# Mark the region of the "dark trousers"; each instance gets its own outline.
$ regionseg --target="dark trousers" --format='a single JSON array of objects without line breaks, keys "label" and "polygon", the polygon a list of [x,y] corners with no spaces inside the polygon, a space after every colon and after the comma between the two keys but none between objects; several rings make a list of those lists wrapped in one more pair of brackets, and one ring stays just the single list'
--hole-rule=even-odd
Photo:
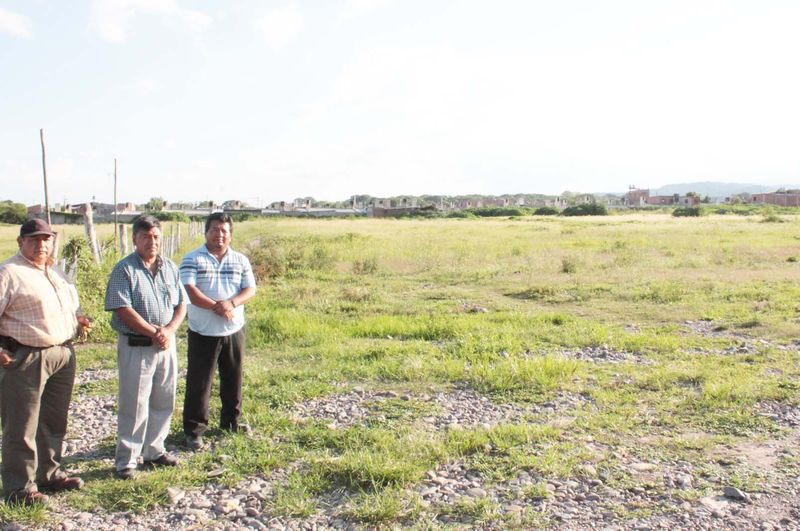
[{"label": "dark trousers", "polygon": [[221,405],[220,428],[237,431],[242,402],[242,368],[245,346],[245,331],[243,327],[236,333],[221,337],[205,336],[188,330],[188,358],[183,418],[184,431],[186,435],[199,436],[207,430],[209,421],[209,406],[212,383],[217,366],[220,377],[220,393]]},{"label": "dark trousers", "polygon": [[66,475],[61,468],[62,444],[67,428],[68,411],[74,382],[76,365],[74,351],[71,346],[56,346],[43,349],[23,346],[16,350],[13,364],[4,369],[0,386],[2,426],[2,477],[4,494],[8,496],[17,490],[32,491],[37,490],[34,482],[48,483]]}]

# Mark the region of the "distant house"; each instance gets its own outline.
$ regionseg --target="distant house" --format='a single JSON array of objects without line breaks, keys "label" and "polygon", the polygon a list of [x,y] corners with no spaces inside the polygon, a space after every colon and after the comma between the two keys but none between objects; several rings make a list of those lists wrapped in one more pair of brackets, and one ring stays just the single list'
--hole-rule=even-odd
[{"label": "distant house", "polygon": [[574,202],[576,205],[593,204],[597,202],[593,194],[585,193],[587,194],[579,194],[574,197]]},{"label": "distant house", "polygon": [[754,194],[750,196],[749,203],[759,203],[770,204],[778,206],[796,207],[800,207],[800,190],[787,190],[770,193]]},{"label": "distant house", "polygon": [[682,196],[678,194],[651,196],[649,190],[631,188],[625,195],[622,202],[629,207],[658,206],[684,205],[689,206],[699,204],[700,198],[694,194]]},{"label": "distant house", "polygon": [[[108,215],[113,215],[115,208],[114,204],[101,203],[92,201],[87,204],[91,204],[92,214],[101,216]],[[70,204],[66,209],[66,211],[79,214],[86,214],[86,203]]]},{"label": "distant house", "polygon": [[674,195],[654,196],[650,196],[646,198],[646,205],[665,206],[677,204],[679,200],[679,194]]},{"label": "distant house", "polygon": [[29,218],[38,217],[39,214],[43,214],[45,211],[45,206],[41,204],[32,205],[27,207],[27,214]]},{"label": "distant house", "polygon": [[631,188],[625,195],[623,200],[625,205],[632,207],[641,207],[646,205],[650,194],[649,189],[646,190],[642,189]]}]

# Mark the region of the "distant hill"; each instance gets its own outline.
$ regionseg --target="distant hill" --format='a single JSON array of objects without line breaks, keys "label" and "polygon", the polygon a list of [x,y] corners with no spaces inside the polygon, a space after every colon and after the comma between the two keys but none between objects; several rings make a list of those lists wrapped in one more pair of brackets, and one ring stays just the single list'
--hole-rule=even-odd
[{"label": "distant hill", "polygon": [[800,187],[797,185],[764,185],[741,183],[699,182],[693,183],[686,183],[665,185],[659,188],[650,190],[651,195],[662,195],[683,194],[690,192],[696,192],[702,196],[706,195],[713,198],[720,197],[729,197],[733,195],[745,193],[758,193],[773,192],[781,188],[793,189]]}]

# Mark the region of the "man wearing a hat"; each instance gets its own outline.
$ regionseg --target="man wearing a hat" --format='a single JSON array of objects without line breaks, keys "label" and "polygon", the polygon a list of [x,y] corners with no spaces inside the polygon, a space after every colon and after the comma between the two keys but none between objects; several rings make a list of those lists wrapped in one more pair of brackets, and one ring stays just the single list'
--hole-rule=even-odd
[{"label": "man wearing a hat", "polygon": [[4,373],[0,389],[0,416],[2,420],[2,480],[6,501],[27,505],[46,503],[48,498],[39,490],[52,492],[82,488],[83,482],[79,477],[69,477],[61,467],[62,442],[66,432],[68,411],[75,374],[75,353],[71,342],[81,328],[89,329],[92,322],[80,312],[77,290],[74,286],[54,264],[51,256],[55,236],[50,226],[42,220],[35,219],[22,224],[18,239],[19,253],[0,264],[0,364]]}]

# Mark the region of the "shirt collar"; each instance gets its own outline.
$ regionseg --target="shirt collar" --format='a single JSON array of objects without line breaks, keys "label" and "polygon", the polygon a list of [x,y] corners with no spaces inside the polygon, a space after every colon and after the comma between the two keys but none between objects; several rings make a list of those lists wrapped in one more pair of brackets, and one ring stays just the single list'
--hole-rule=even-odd
[{"label": "shirt collar", "polygon": [[[133,251],[137,261],[136,263],[144,269],[148,269],[144,263],[142,257],[137,253],[139,252]],[[158,271],[162,268],[163,262],[162,256],[160,254],[156,256],[155,264],[156,262],[156,271]]]},{"label": "shirt collar", "polygon": [[47,271],[55,262],[51,255],[47,260],[44,268],[39,267],[39,266],[28,259],[18,250],[17,256],[22,260],[29,265],[34,268],[41,271]]}]

